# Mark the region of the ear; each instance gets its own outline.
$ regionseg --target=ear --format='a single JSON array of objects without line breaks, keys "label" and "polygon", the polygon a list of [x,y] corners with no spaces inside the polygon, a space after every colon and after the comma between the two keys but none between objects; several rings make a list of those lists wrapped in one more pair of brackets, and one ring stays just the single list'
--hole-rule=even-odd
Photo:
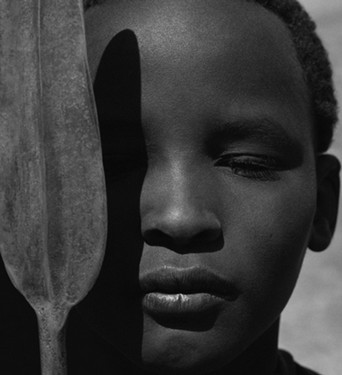
[{"label": "ear", "polygon": [[335,156],[325,154],[323,155],[319,155],[316,160],[317,182],[317,203],[316,212],[309,242],[309,247],[312,251],[319,252],[325,250],[329,245],[332,239],[335,229],[337,218],[339,198],[340,184],[339,174],[340,170],[340,163]]}]

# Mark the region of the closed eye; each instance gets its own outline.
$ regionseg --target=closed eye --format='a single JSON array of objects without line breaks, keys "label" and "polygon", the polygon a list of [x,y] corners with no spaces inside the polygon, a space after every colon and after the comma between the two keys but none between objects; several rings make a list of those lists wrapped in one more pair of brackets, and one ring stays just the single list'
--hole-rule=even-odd
[{"label": "closed eye", "polygon": [[279,180],[280,177],[278,172],[282,169],[281,164],[277,159],[269,156],[263,155],[254,155],[232,154],[227,154],[219,157],[215,164],[216,167],[223,167],[228,168],[233,174],[247,178],[262,181],[274,181]]}]

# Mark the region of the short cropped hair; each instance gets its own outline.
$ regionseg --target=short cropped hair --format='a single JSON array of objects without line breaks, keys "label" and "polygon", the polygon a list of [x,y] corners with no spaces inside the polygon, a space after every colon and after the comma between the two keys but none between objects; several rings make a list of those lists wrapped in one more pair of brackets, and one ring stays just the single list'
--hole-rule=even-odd
[{"label": "short cropped hair", "polygon": [[[316,24],[297,0],[244,0],[250,2],[256,2],[276,15],[284,22],[289,30],[297,55],[297,57],[302,67],[305,81],[309,89],[312,101],[316,143],[315,146],[317,152],[322,153],[328,150],[332,141],[334,129],[338,119],[337,113],[338,111],[332,76],[331,64],[328,57],[328,54],[316,32]],[[94,5],[98,5],[109,0],[83,0],[84,8],[86,10]]]}]

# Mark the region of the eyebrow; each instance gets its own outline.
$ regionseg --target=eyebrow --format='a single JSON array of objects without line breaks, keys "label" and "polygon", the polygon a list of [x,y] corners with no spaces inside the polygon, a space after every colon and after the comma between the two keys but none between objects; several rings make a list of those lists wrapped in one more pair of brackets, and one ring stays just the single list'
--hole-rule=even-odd
[{"label": "eyebrow", "polygon": [[244,119],[226,123],[220,126],[219,135],[226,142],[232,143],[246,140],[251,141],[255,141],[261,143],[265,146],[270,148],[279,150],[280,152],[291,153],[293,159],[301,160],[303,156],[303,148],[300,142],[287,132],[282,124],[272,119],[266,118],[261,118],[259,119]]}]

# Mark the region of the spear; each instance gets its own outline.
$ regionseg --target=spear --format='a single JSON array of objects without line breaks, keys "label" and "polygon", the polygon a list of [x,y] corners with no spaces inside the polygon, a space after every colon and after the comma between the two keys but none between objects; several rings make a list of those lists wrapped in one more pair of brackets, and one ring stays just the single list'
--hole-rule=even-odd
[{"label": "spear", "polygon": [[107,231],[106,196],[99,128],[87,63],[82,0],[0,0],[0,250],[9,278],[34,309],[38,318],[42,375],[66,375],[65,325],[70,309],[84,297],[95,282],[103,260]]}]

